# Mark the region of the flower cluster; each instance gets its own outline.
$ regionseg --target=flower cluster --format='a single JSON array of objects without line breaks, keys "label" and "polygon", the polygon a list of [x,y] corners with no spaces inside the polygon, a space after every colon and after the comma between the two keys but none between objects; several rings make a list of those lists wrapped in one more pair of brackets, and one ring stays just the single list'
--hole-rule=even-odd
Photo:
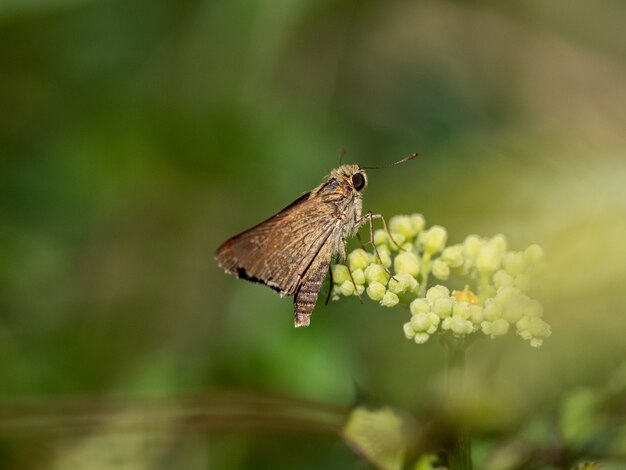
[{"label": "flower cluster", "polygon": [[[378,229],[374,234],[375,249],[370,252],[358,247],[347,255],[347,265],[337,264],[332,267],[332,297],[335,301],[342,296],[365,295],[387,308],[402,304],[409,305],[412,319],[404,324],[404,335],[419,344],[424,343],[435,333],[448,333],[460,338],[479,331],[491,338],[506,335],[512,328],[533,347],[539,347],[551,333],[550,327],[542,318],[543,310],[541,304],[528,296],[534,268],[542,262],[543,252],[540,246],[532,245],[520,252],[508,250],[506,238],[500,234],[488,239],[471,234],[462,243],[447,246],[447,231],[441,226],[426,227],[425,218],[420,214],[394,216],[389,223],[389,231]],[[455,290],[440,284],[428,287],[431,277],[461,289]]]}]

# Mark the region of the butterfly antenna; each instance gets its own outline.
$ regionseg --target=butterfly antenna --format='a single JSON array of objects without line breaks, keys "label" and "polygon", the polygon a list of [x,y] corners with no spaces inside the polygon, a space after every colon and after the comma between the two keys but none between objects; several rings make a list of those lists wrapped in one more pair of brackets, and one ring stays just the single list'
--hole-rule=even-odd
[{"label": "butterfly antenna", "polygon": [[339,166],[343,165],[342,164],[343,159],[347,152],[345,148],[341,147],[339,150]]},{"label": "butterfly antenna", "polygon": [[417,157],[419,155],[416,151],[416,153],[413,153],[406,157],[402,159],[391,164],[385,166],[369,167],[360,167],[363,169],[369,170],[386,168],[404,163],[409,161]]}]

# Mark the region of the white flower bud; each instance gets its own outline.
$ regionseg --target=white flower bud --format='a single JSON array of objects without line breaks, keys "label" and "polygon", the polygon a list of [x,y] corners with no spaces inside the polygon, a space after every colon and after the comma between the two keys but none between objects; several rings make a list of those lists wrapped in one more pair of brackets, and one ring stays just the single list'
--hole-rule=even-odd
[{"label": "white flower bud", "polygon": [[493,276],[493,282],[496,288],[499,288],[505,286],[513,286],[515,281],[513,277],[504,270],[500,269]]},{"label": "white flower bud", "polygon": [[333,265],[331,268],[333,283],[339,285],[343,284],[346,281],[350,281],[350,274],[347,266],[338,264],[339,265]]},{"label": "white flower bud", "polygon": [[394,251],[398,251],[401,246],[407,241],[407,237],[402,233],[392,231],[390,234],[390,240],[388,246]]},{"label": "white flower bud", "polygon": [[419,260],[415,253],[411,251],[407,252],[403,252],[397,255],[394,260],[394,268],[395,272],[400,273],[406,273],[414,277],[418,276],[420,269]]},{"label": "white flower bud", "polygon": [[412,315],[416,315],[422,312],[426,313],[430,311],[430,306],[426,300],[421,298],[417,298],[410,303],[410,311]]},{"label": "white flower bud", "polygon": [[421,240],[424,247],[424,251],[427,253],[432,254],[438,253],[444,249],[447,239],[447,232],[445,228],[437,225],[435,225],[421,234]]},{"label": "white flower bud", "polygon": [[450,321],[450,330],[454,333],[458,335],[463,335],[471,333],[473,330],[473,326],[471,322],[458,316],[453,316],[448,318],[452,321]]},{"label": "white flower bud", "polygon": [[384,285],[386,284],[389,278],[389,274],[385,270],[383,266],[379,264],[371,264],[365,269],[364,273],[366,281],[369,283],[377,282]]},{"label": "white flower bud", "polygon": [[395,294],[399,294],[412,291],[419,285],[416,279],[410,275],[405,273],[397,273],[389,280],[388,285],[389,290]]},{"label": "white flower bud", "polygon": [[480,325],[484,318],[483,313],[483,307],[479,305],[472,305],[468,307],[468,315],[469,313],[468,319],[475,325]]},{"label": "white flower bud", "polygon": [[354,281],[357,285],[361,285],[365,283],[365,277],[364,273],[362,269],[357,269],[353,271],[352,272],[352,277]]},{"label": "white flower bud", "polygon": [[454,303],[452,312],[454,317],[465,319],[468,319],[470,315],[469,308],[468,304],[464,302],[458,302],[458,301]]},{"label": "white flower bud", "polygon": [[491,238],[490,243],[493,246],[497,248],[501,255],[505,254],[507,250],[507,241],[506,237],[502,234],[498,234]]},{"label": "white flower bud", "polygon": [[345,280],[339,287],[339,293],[344,296],[350,296],[354,294],[355,292],[355,287],[351,280]]},{"label": "white flower bud", "polygon": [[374,243],[379,247],[383,245],[388,245],[389,241],[389,239],[388,235],[386,231],[382,229],[377,229],[374,233]]},{"label": "white flower bud", "polygon": [[361,295],[363,294],[365,290],[365,286],[360,284],[356,286],[356,294],[360,296]]},{"label": "white flower bud", "polygon": [[[392,262],[389,246],[384,245],[377,248],[378,253],[380,257],[380,260],[384,266],[388,268],[391,266]],[[377,257],[375,255],[375,259],[377,263],[379,261]]]},{"label": "white flower bud", "polygon": [[437,299],[443,297],[450,297],[450,293],[448,288],[442,285],[437,285],[432,287],[427,291],[426,296],[427,300],[432,303]]},{"label": "white flower bud", "polygon": [[514,252],[507,252],[504,258],[504,266],[507,273],[514,277],[526,269],[526,262],[522,253]]},{"label": "white flower bud", "polygon": [[476,267],[479,272],[484,273],[491,273],[495,271],[501,266],[502,256],[497,247],[491,244],[484,244],[479,250],[476,256]]},{"label": "white flower bud", "polygon": [[418,232],[413,224],[410,216],[406,215],[398,215],[391,218],[389,222],[389,229],[393,232],[401,234],[406,238],[404,240],[413,238]]},{"label": "white flower bud", "polygon": [[429,334],[425,333],[416,333],[414,340],[417,344],[423,344],[428,341],[429,337],[430,337]]},{"label": "white flower bud", "polygon": [[412,327],[410,322],[406,322],[408,323],[404,323],[403,328],[404,333],[407,339],[413,339],[415,335],[415,332]]},{"label": "white flower bud", "polygon": [[543,250],[539,245],[533,244],[526,249],[524,253],[524,258],[529,264],[534,265],[538,263],[542,260],[544,255]]},{"label": "white flower bud", "polygon": [[428,330],[431,326],[431,322],[429,317],[427,313],[421,312],[411,317],[411,325],[416,332],[424,332]]},{"label": "white flower bud", "polygon": [[449,297],[439,297],[434,300],[433,304],[432,311],[440,317],[444,318],[450,316],[452,312],[453,300]]},{"label": "white flower bud", "polygon": [[441,280],[448,280],[450,273],[450,268],[445,262],[440,259],[438,259],[433,262],[432,272],[435,277]]},{"label": "white flower bud", "polygon": [[442,253],[441,258],[444,261],[452,268],[456,268],[463,265],[464,259],[463,254],[463,250],[462,246],[458,245],[454,245],[445,248]]},{"label": "white flower bud", "polygon": [[373,261],[370,254],[364,250],[360,248],[354,250],[348,254],[348,263],[351,270],[354,271],[358,269],[364,269]]},{"label": "white flower bud", "polygon": [[494,300],[500,304],[500,305],[504,306],[510,303],[514,299],[521,295],[520,290],[514,287],[504,286],[497,289],[497,292]]},{"label": "white flower bud", "polygon": [[386,287],[381,283],[376,281],[372,281],[367,288],[367,294],[372,300],[377,301],[382,300],[386,292]]},{"label": "white flower bud", "polygon": [[410,218],[411,223],[416,234],[420,232],[424,229],[425,225],[425,219],[423,215],[421,214],[416,213],[409,216]]},{"label": "white flower bud", "polygon": [[397,295],[391,292],[387,291],[380,302],[381,305],[387,307],[392,307],[398,304],[399,303],[399,299]]},{"label": "white flower bud", "polygon": [[464,240],[464,245],[466,253],[472,258],[476,257],[479,250],[482,245],[481,239],[476,235],[470,235]]},{"label": "white flower bud", "polygon": [[490,322],[494,322],[496,320],[501,318],[502,314],[502,306],[493,301],[488,303],[485,307],[483,311],[483,315],[485,319]]}]

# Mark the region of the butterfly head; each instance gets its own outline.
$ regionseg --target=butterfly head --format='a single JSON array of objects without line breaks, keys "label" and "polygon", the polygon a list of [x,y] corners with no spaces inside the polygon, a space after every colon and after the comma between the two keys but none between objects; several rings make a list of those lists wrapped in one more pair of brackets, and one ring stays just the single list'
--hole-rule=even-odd
[{"label": "butterfly head", "polygon": [[338,181],[344,186],[346,186],[357,192],[364,190],[368,182],[365,170],[360,167],[356,164],[345,164],[332,171],[329,180],[334,179]]}]

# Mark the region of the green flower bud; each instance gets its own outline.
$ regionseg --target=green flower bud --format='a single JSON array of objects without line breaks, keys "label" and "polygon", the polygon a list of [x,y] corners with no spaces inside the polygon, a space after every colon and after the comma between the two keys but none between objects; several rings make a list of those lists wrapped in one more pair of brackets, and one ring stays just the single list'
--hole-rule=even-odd
[{"label": "green flower bud", "polygon": [[[392,262],[389,246],[384,245],[377,248],[380,259],[380,260],[384,266],[388,268],[391,266]],[[376,262],[378,262],[377,256],[376,258]]]},{"label": "green flower bud", "polygon": [[493,322],[501,318],[503,309],[501,305],[496,302],[492,301],[485,306],[483,313],[484,319],[490,322]]},{"label": "green flower bud", "polygon": [[411,317],[411,325],[416,332],[424,332],[428,330],[431,326],[431,322],[429,317],[427,313],[421,312]]},{"label": "green flower bud", "polygon": [[445,319],[442,323],[442,328],[449,330],[458,335],[463,335],[468,334],[473,332],[473,326],[470,321],[460,317],[453,316]]},{"label": "green flower bud", "polygon": [[497,247],[490,244],[484,244],[479,250],[476,256],[476,267],[479,272],[484,273],[491,273],[495,271],[501,266],[502,256]]},{"label": "green flower bud", "polygon": [[356,288],[356,294],[360,296],[361,295],[363,294],[365,290],[365,286],[363,285],[357,285]]},{"label": "green flower bud", "polygon": [[426,300],[422,298],[417,298],[410,303],[410,311],[412,315],[416,315],[422,312],[426,313],[430,311],[430,306]]},{"label": "green flower bud", "polygon": [[386,287],[381,283],[376,281],[372,281],[367,288],[367,294],[372,300],[377,301],[382,300],[386,292]]},{"label": "green flower bud", "polygon": [[407,339],[413,339],[415,335],[415,331],[413,329],[411,325],[411,322],[406,322],[408,323],[404,323],[403,328],[404,333]]},{"label": "green flower bud", "polygon": [[526,249],[524,253],[524,258],[529,264],[534,265],[538,263],[542,260],[544,255],[543,250],[539,245],[533,244]]},{"label": "green flower bud", "polygon": [[521,295],[520,291],[516,287],[504,286],[497,289],[497,292],[495,297],[495,301],[499,303],[500,305],[504,306],[510,303],[514,299]]},{"label": "green flower bud", "polygon": [[450,292],[448,288],[442,285],[437,285],[432,287],[427,291],[426,296],[428,302],[433,303],[437,299],[443,297],[450,298]]},{"label": "green flower bud", "polygon": [[389,274],[385,270],[383,266],[379,264],[370,264],[364,271],[365,278],[368,283],[378,282],[379,283],[385,285],[389,279]]},{"label": "green flower bud", "polygon": [[524,306],[522,302],[517,301],[513,301],[506,305],[504,308],[502,316],[505,320],[512,324],[517,322],[523,316],[524,310]]},{"label": "green flower bud", "polygon": [[493,282],[496,288],[499,288],[505,286],[513,286],[515,281],[513,277],[504,270],[498,270],[493,276]]},{"label": "green flower bud", "polygon": [[381,305],[387,307],[392,307],[398,304],[399,303],[399,299],[397,295],[389,291],[387,291],[384,295],[380,302]]},{"label": "green flower bud", "polygon": [[362,269],[357,269],[352,272],[352,277],[354,281],[357,285],[361,285],[365,283],[366,279],[364,273]]},{"label": "green flower bud", "polygon": [[529,275],[524,273],[520,273],[515,279],[515,287],[523,291],[527,291],[530,290],[531,284],[531,279]]},{"label": "green flower bud", "polygon": [[418,344],[423,344],[428,341],[429,337],[430,338],[429,334],[425,333],[416,333],[414,339],[414,341]]},{"label": "green flower bud", "polygon": [[431,254],[431,255],[440,252],[444,249],[447,239],[447,232],[445,228],[437,225],[435,225],[421,234],[421,241],[423,245],[425,252]]},{"label": "green flower bud", "polygon": [[469,308],[468,304],[464,302],[457,302],[459,301],[455,302],[454,303],[452,312],[454,316],[459,318],[468,319],[470,315]]},{"label": "green flower bud", "polygon": [[400,246],[401,247],[407,241],[407,237],[403,234],[398,232],[393,232],[393,230],[390,234],[390,240],[388,246],[394,251],[398,251]]},{"label": "green flower bud", "polygon": [[351,280],[345,280],[339,287],[339,293],[344,296],[350,296],[354,294],[355,292],[355,287]]},{"label": "green flower bud", "polygon": [[331,270],[333,283],[339,285],[343,284],[345,281],[349,281],[351,280],[349,271],[347,266],[339,264],[331,266]]},{"label": "green flower bud", "polygon": [[462,265],[464,261],[463,254],[463,248],[459,245],[454,245],[445,248],[442,253],[441,258],[444,261],[452,268],[456,268]]},{"label": "green flower bud", "polygon": [[386,231],[382,229],[376,229],[374,233],[374,242],[376,246],[388,245],[389,241],[389,237]]},{"label": "green flower bud", "polygon": [[415,233],[416,234],[420,232],[424,229],[425,225],[425,219],[423,215],[421,214],[416,213],[409,216],[412,225]]},{"label": "green flower bud", "polygon": [[415,253],[411,252],[403,252],[397,255],[394,260],[394,269],[396,273],[406,273],[414,277],[418,276],[420,269],[419,260]]},{"label": "green flower bud", "polygon": [[480,325],[483,320],[484,320],[483,311],[483,307],[479,305],[472,305],[468,307],[468,312],[469,316],[468,319],[475,325]]},{"label": "green flower bud", "polygon": [[506,237],[502,234],[498,234],[491,238],[490,243],[492,246],[496,247],[500,254],[503,255],[506,253],[507,249],[507,241]]},{"label": "green flower bud", "polygon": [[487,321],[481,322],[481,329],[484,334],[490,336],[492,339],[498,336],[502,336],[506,335],[511,325],[505,320],[500,318],[492,322]]},{"label": "green flower bud", "polygon": [[481,239],[476,235],[470,235],[465,239],[464,244],[465,250],[468,255],[473,258],[478,254],[478,252],[482,245]]},{"label": "green flower bud", "polygon": [[452,312],[453,300],[449,297],[439,297],[434,300],[432,310],[435,314],[442,318],[450,316]]},{"label": "green flower bud", "polygon": [[389,280],[388,287],[390,291],[396,294],[399,294],[412,291],[419,285],[416,279],[410,275],[405,273],[397,273]]},{"label": "green flower bud", "polygon": [[529,301],[525,303],[523,311],[524,312],[524,316],[529,317],[541,317],[543,314],[543,308],[542,304],[538,301],[533,299],[529,299]]},{"label": "green flower bud", "polygon": [[514,277],[526,269],[526,262],[522,253],[514,252],[510,252],[505,255],[504,260],[504,266],[507,273]]},{"label": "green flower bud", "polygon": [[364,250],[360,248],[358,248],[349,253],[348,258],[348,263],[351,270],[354,271],[358,269],[365,269],[372,261],[371,255]]},{"label": "green flower bud", "polygon": [[391,218],[389,222],[389,229],[393,232],[401,234],[406,238],[404,240],[413,238],[417,233],[413,224],[411,220],[410,216],[404,215],[399,215]]},{"label": "green flower bud", "polygon": [[432,272],[435,277],[441,280],[448,280],[450,273],[450,268],[445,262],[440,259],[438,259],[433,262]]}]

